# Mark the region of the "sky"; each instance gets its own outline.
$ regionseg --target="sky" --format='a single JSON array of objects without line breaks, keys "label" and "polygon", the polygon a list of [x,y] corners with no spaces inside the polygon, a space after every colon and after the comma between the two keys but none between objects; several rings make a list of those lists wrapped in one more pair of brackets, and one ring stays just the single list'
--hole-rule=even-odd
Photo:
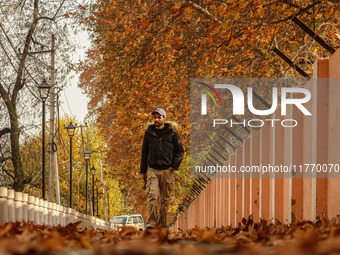
[{"label": "sky", "polygon": [[[89,99],[85,94],[84,95],[79,87],[78,89],[79,74],[74,73],[74,78],[70,79],[70,82],[66,88],[61,93],[60,102],[61,100],[60,115],[62,116],[66,114],[73,117],[77,117],[76,118],[80,125],[84,122],[85,117],[88,112],[87,110],[87,106]],[[73,57],[76,60],[82,60],[85,58],[85,54],[86,50],[90,47],[90,42],[88,34],[86,31],[80,31],[74,38],[75,42],[80,45],[80,46],[75,53]]]}]

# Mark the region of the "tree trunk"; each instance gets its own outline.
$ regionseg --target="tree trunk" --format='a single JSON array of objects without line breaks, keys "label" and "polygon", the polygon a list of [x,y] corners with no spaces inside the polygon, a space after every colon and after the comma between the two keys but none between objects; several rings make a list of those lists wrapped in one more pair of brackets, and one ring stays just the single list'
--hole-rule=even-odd
[{"label": "tree trunk", "polygon": [[17,113],[16,112],[15,108],[11,108],[13,109],[8,109],[10,117],[11,125],[11,141],[12,159],[13,167],[14,165],[15,177],[13,187],[15,191],[23,191],[24,187],[24,176],[19,147],[20,130],[19,130]]},{"label": "tree trunk", "polygon": [[27,55],[32,40],[32,36],[35,30],[38,20],[38,0],[34,0],[33,6],[34,6],[33,16],[33,20],[30,26],[30,28],[26,36],[25,45],[24,50],[19,63],[15,84],[11,95],[0,83],[0,94],[4,101],[5,102],[10,120],[10,134],[12,161],[14,169],[14,177],[13,188],[17,191],[23,191],[25,182],[24,177],[23,168],[21,160],[20,151],[20,143],[19,145],[20,132],[18,122],[18,117],[16,107],[17,98],[19,91],[24,87],[24,82],[22,78]]}]

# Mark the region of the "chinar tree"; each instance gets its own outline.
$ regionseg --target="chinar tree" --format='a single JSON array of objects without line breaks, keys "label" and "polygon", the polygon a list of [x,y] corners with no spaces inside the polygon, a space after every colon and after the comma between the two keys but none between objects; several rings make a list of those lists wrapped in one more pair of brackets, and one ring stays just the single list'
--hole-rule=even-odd
[{"label": "chinar tree", "polygon": [[[46,77],[48,81],[51,70],[50,62],[51,54],[43,52],[50,49],[52,33],[56,35],[55,64],[57,68],[56,77],[58,84],[64,84],[73,67],[70,56],[75,46],[71,43],[69,33],[72,24],[68,21],[69,13],[74,13],[79,10],[80,2],[68,0],[59,1],[37,0],[24,1],[20,0],[0,0],[0,73],[0,146],[0,171],[7,176],[8,184],[18,191],[22,191],[26,183],[31,181],[25,177],[22,161],[20,155],[20,140],[22,135],[27,135],[36,128],[41,128],[39,113],[40,105],[37,87]],[[30,54],[33,52],[42,52],[39,54]]]}]

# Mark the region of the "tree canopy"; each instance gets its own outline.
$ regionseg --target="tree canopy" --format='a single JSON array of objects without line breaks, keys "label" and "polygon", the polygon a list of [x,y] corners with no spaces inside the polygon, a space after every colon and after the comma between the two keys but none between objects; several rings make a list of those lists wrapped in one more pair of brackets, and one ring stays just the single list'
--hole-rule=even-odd
[{"label": "tree canopy", "polygon": [[[92,35],[93,46],[87,53],[87,57],[78,69],[81,74],[80,86],[91,99],[90,104],[97,115],[97,119],[108,145],[108,162],[112,166],[114,175],[118,176],[124,191],[134,194],[132,200],[136,206],[145,201],[144,194],[139,191],[142,185],[139,179],[139,168],[141,145],[146,123],[150,120],[150,113],[156,108],[161,107],[167,111],[168,119],[178,122],[181,128],[179,132],[186,151],[186,161],[190,159],[189,141],[190,137],[189,119],[190,115],[189,92],[190,78],[249,77],[265,77],[300,76],[271,51],[275,45],[309,74],[313,71],[311,63],[318,57],[326,56],[327,52],[319,46],[291,21],[292,17],[297,16],[310,27],[322,35],[324,39],[334,47],[339,45],[339,35],[338,30],[324,24],[333,24],[338,27],[339,6],[333,1],[292,1],[288,0],[270,1],[245,1],[179,0],[169,1],[165,0],[111,1],[98,0],[92,7],[92,14],[85,20]],[[182,186],[180,194],[185,194],[185,189],[190,183],[188,176],[188,164],[183,163],[177,179],[177,185]]]},{"label": "tree canopy", "polygon": [[[67,24],[64,14],[78,10],[78,5],[73,1],[64,0],[59,2],[42,0],[25,1],[17,0],[10,1],[0,0],[0,65],[1,69],[0,88],[0,167],[3,173],[9,177],[7,184],[11,185],[15,190],[22,191],[24,187],[30,180],[26,179],[20,152],[20,143],[34,132],[36,127],[41,127],[40,115],[41,109],[41,101],[37,88],[45,78],[49,83],[51,76],[51,38],[54,33],[56,40],[56,49],[55,66],[56,80],[59,84],[58,88],[63,87],[66,80],[74,66],[74,61],[70,61],[75,44],[70,39],[71,24]],[[11,173],[7,167],[9,160],[13,166]]]}]

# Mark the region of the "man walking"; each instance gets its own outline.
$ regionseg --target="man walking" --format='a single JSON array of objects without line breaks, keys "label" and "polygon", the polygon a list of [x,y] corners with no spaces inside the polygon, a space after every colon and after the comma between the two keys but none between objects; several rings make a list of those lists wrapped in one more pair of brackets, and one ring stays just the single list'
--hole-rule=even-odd
[{"label": "man walking", "polygon": [[[154,124],[149,126],[148,127],[145,133],[142,147],[141,170],[143,180],[146,181],[147,191],[147,204],[148,210],[147,229],[153,229],[156,224],[161,227],[167,227],[167,213],[170,196],[170,189],[173,182],[173,171],[177,170],[183,158],[184,150],[179,136],[175,128],[176,124],[172,123],[166,122],[166,112],[162,109],[159,108],[152,112]],[[160,206],[159,215],[157,221],[157,207],[158,191],[160,194]]]}]

